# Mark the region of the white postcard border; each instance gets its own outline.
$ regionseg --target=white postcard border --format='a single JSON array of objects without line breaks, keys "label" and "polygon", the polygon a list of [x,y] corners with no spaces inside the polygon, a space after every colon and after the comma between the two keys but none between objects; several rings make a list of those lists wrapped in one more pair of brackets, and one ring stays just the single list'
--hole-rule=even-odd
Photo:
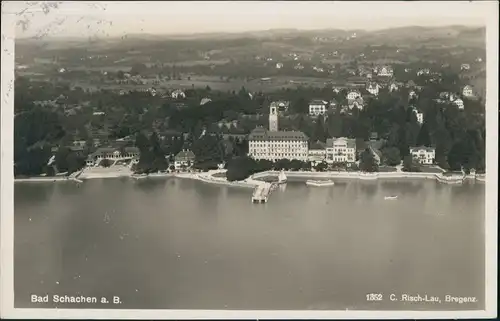
[{"label": "white postcard border", "polygon": [[15,15],[5,13],[4,9],[8,4],[2,2],[2,73],[1,77],[2,87],[0,148],[1,146],[0,197],[1,214],[0,229],[0,255],[0,317],[5,318],[26,318],[111,319],[257,319],[271,318],[282,319],[362,319],[385,318],[391,319],[464,318],[489,318],[497,316],[497,240],[498,208],[497,204],[498,175],[498,48],[498,2],[490,1],[491,6],[485,6],[485,21],[487,29],[487,88],[486,111],[486,160],[487,176],[486,180],[485,255],[486,280],[485,287],[486,309],[482,311],[323,311],[253,310],[249,311],[227,310],[126,310],[102,309],[14,309],[14,276],[13,255],[14,235],[13,154],[13,131],[14,67]]}]

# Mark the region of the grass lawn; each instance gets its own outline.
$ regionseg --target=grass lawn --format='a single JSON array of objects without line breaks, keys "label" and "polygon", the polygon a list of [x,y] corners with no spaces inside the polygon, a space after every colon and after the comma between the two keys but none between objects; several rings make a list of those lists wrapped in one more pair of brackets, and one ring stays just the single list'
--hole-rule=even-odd
[{"label": "grass lawn", "polygon": [[421,167],[422,172],[429,173],[442,173],[443,171],[438,168],[434,167],[422,166]]},{"label": "grass lawn", "polygon": [[226,177],[226,173],[216,173],[211,176],[215,177]]}]

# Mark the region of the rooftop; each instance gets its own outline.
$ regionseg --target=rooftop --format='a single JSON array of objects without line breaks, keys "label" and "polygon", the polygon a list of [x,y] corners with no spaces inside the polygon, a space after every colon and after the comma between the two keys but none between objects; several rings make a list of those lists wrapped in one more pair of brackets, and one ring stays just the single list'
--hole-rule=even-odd
[{"label": "rooftop", "polygon": [[[120,152],[121,152],[120,148],[108,147],[100,147],[92,154],[95,156],[102,155],[111,154],[117,151]],[[139,154],[140,152],[140,150],[136,147],[124,147],[123,150],[125,153],[130,154]]]},{"label": "rooftop", "polygon": [[249,140],[258,141],[307,141],[308,137],[302,132],[298,131],[269,131],[263,128],[257,128],[251,132],[249,136]]},{"label": "rooftop", "polygon": [[427,152],[434,152],[435,150],[435,148],[433,147],[421,146],[417,146],[415,147],[411,147],[409,148],[411,152],[415,151],[419,151],[424,150]]},{"label": "rooftop", "polygon": [[326,142],[326,147],[328,148],[332,148],[334,145],[334,143],[339,143],[344,142],[347,144],[347,148],[356,148],[356,141],[357,140],[344,137],[340,137],[336,138],[328,138]]},{"label": "rooftop", "polygon": [[190,150],[182,150],[184,151],[180,151],[175,157],[175,161],[187,161],[194,160],[195,158],[195,154]]},{"label": "rooftop", "polygon": [[319,99],[315,99],[311,101],[310,104],[311,105],[326,105],[327,103],[326,101]]},{"label": "rooftop", "polygon": [[311,147],[310,145],[309,149],[325,149],[326,146],[325,143],[322,142],[318,140],[318,141],[311,143]]}]

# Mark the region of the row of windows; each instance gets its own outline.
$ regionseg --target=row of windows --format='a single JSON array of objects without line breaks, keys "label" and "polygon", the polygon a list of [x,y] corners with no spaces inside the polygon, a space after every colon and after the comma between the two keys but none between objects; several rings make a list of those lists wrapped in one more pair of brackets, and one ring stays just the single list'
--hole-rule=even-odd
[{"label": "row of windows", "polygon": [[139,155],[135,153],[131,154],[127,154],[121,155],[123,154],[118,154],[112,153],[114,154],[107,154],[95,156],[99,159],[110,158],[122,158],[135,157]]},{"label": "row of windows", "polygon": [[262,145],[258,146],[249,146],[250,149],[258,148],[262,149],[266,149],[270,148],[272,149],[279,148],[283,148],[302,149],[307,149],[307,145],[268,145]]},{"label": "row of windows", "polygon": [[250,142],[249,146],[250,145],[251,146],[255,145],[256,146],[262,146],[271,144],[274,145],[307,145],[307,143],[302,141],[289,141],[285,142],[281,141],[272,141],[268,142]]},{"label": "row of windows", "polygon": [[308,155],[304,153],[262,153],[254,152],[253,155],[260,156],[274,157],[278,156],[291,157],[305,157]]},{"label": "row of windows", "polygon": [[267,149],[253,149],[249,152],[254,153],[264,153],[268,154],[277,153],[285,153],[283,152],[291,153],[295,153],[306,154],[307,156],[307,152],[302,150],[283,149],[265,150]]}]

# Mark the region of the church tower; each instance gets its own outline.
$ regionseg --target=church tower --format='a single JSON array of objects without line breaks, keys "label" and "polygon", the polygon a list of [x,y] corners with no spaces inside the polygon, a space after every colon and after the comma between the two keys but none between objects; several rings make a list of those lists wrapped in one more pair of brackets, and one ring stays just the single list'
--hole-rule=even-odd
[{"label": "church tower", "polygon": [[278,131],[278,109],[277,104],[273,103],[272,102],[270,106],[269,119],[269,131]]}]

